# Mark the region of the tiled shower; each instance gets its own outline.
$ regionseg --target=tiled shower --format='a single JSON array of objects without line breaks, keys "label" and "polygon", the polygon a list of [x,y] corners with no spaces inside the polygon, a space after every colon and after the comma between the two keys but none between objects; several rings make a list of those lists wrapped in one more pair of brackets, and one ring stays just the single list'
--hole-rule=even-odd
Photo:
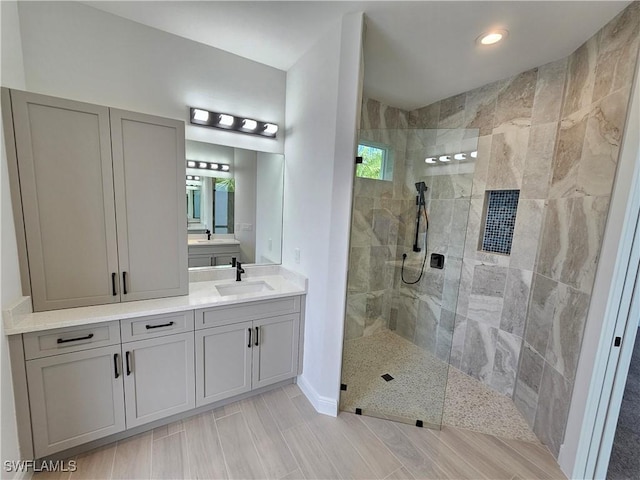
[{"label": "tiled shower", "polygon": [[[562,443],[581,343],[597,266],[640,43],[640,5],[636,1],[569,56],[508,78],[409,112],[366,98],[362,104],[361,140],[387,145],[393,153],[393,181],[355,178],[345,336],[345,351],[349,341],[389,330],[502,395],[510,398],[539,439],[557,456]],[[403,253],[408,253],[405,275],[417,278],[422,254],[411,252],[415,225],[415,183],[421,179],[427,184],[427,209],[429,217],[429,251],[445,254],[445,269],[427,267],[419,284],[408,286],[399,279]],[[515,224],[502,230],[512,234],[509,253],[497,252],[483,239],[489,197],[508,191],[517,197]],[[456,151],[477,151],[477,158],[426,165],[425,158]]]}]

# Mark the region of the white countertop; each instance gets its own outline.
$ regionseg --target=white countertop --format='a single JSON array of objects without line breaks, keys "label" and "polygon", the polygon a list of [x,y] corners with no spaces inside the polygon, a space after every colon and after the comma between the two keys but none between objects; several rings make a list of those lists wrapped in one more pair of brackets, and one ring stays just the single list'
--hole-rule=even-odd
[{"label": "white countertop", "polygon": [[205,239],[189,239],[187,245],[192,246],[196,245],[201,246],[216,245],[214,246],[233,245],[239,245],[240,241],[233,239],[213,239],[209,240]]},{"label": "white countertop", "polygon": [[206,234],[188,234],[188,245],[191,246],[198,245],[196,246],[216,245],[214,246],[235,245],[239,245],[240,241],[237,240],[233,234],[213,234],[210,239],[206,238],[209,236]]},{"label": "white countertop", "polygon": [[189,295],[147,300],[126,302],[95,306],[74,308],[31,313],[31,302],[29,297],[24,297],[8,310],[3,311],[5,335],[12,335],[57,328],[81,325],[196,309],[236,304],[306,294],[307,290],[307,279],[279,266],[246,266],[242,282],[252,282],[263,281],[273,289],[259,292],[222,296],[215,287],[222,284],[235,284],[235,269],[200,269],[190,274]]}]

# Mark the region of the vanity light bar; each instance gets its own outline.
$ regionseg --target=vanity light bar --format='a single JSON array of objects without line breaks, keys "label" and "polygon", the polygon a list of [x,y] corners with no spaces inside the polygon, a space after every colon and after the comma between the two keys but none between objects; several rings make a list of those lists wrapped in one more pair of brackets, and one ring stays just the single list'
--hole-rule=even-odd
[{"label": "vanity light bar", "polygon": [[278,131],[278,126],[277,124],[258,121],[253,119],[238,117],[228,114],[204,110],[198,108],[190,107],[190,123],[194,125],[216,128],[233,131],[240,133],[252,134],[271,138],[275,138]]},{"label": "vanity light bar", "polygon": [[199,161],[187,160],[187,167],[191,168],[195,168],[205,170],[229,171],[231,167],[227,164],[224,164],[208,162]]},{"label": "vanity light bar", "polygon": [[473,151],[463,152],[452,154],[446,154],[433,156],[425,158],[425,163],[430,164],[449,163],[453,159],[457,161],[462,161],[467,160],[471,158],[473,159],[477,158],[477,151]]}]

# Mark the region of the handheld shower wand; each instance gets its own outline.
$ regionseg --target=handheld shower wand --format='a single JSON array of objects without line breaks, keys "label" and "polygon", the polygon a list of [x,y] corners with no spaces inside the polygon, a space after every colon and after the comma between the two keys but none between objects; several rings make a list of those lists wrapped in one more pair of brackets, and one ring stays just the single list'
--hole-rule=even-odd
[{"label": "handheld shower wand", "polygon": [[413,247],[413,252],[419,252],[423,249],[418,246],[418,239],[420,228],[420,223],[421,213],[424,214],[426,228],[423,247],[425,249],[424,256],[419,276],[415,281],[407,281],[404,276],[404,269],[407,256],[405,252],[402,257],[401,278],[403,283],[411,285],[419,283],[423,275],[426,262],[427,252],[427,237],[429,224],[428,223],[428,217],[426,211],[425,193],[427,189],[425,182],[417,182],[415,185],[417,192],[416,202],[417,208],[416,220],[415,239]]},{"label": "handheld shower wand", "polygon": [[[415,241],[414,239],[413,252],[419,252],[422,250],[418,245],[418,238],[420,226],[420,222],[421,210],[425,208],[426,206],[425,198],[424,194],[427,189],[426,185],[424,181],[415,183],[415,186],[418,194],[416,198],[417,209],[416,218]],[[427,230],[428,228],[428,222],[427,224]]]}]

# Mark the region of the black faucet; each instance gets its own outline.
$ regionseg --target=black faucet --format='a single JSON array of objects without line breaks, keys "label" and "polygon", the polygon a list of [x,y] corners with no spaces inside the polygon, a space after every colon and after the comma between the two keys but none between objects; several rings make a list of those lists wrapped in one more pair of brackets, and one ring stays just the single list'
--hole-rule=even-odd
[{"label": "black faucet", "polygon": [[241,264],[242,263],[238,261],[236,264],[236,281],[241,281],[241,274],[245,273],[245,271],[242,267]]},{"label": "black faucet", "polygon": [[211,232],[208,228],[205,232],[207,235],[207,240],[211,240]]}]

